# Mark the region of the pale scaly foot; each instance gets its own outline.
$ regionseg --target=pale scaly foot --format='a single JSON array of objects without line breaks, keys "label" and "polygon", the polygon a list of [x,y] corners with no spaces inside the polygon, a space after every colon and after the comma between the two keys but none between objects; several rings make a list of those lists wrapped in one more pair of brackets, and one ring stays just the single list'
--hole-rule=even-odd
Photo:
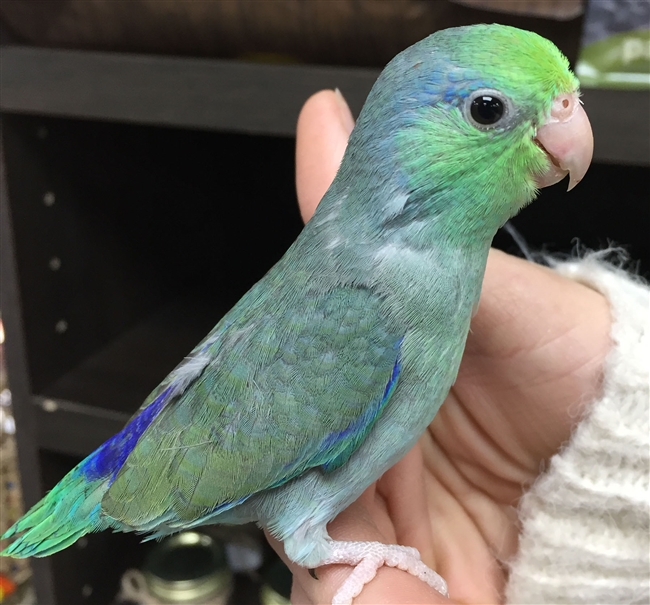
[{"label": "pale scaly foot", "polygon": [[331,541],[332,553],[327,559],[319,562],[318,566],[333,564],[347,564],[355,567],[350,576],[346,579],[333,598],[332,605],[351,605],[354,598],[360,594],[364,586],[374,578],[379,568],[384,565],[398,568],[407,572],[425,582],[444,596],[448,596],[446,581],[422,562],[418,550],[414,548],[395,545],[388,545],[377,542],[359,542]]}]

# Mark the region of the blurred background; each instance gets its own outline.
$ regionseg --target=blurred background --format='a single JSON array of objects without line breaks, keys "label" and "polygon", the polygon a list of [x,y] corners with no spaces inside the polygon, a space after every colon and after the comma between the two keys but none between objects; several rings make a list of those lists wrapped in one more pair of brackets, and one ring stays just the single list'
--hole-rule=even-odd
[{"label": "blurred background", "polygon": [[[554,41],[570,60],[580,78],[595,137],[595,162],[580,186],[566,196],[564,183],[543,191],[541,198],[512,222],[532,249],[571,255],[578,248],[624,247],[636,272],[650,276],[650,3],[646,0],[208,0],[3,0],[0,7],[1,198],[1,310],[5,328],[0,333],[0,532],[6,528],[81,459],[122,427],[144,398],[247,289],[282,255],[301,229],[294,191],[294,132],[298,111],[309,95],[323,88],[340,88],[356,115],[382,66],[399,51],[436,30],[470,23],[499,22],[532,30]],[[64,605],[128,603],[286,604],[290,578],[254,527],[188,532],[166,542],[141,544],[136,536],[105,533],[88,536],[60,554],[27,563],[0,558],[0,602]],[[512,253],[521,253],[510,235],[500,231],[494,244]]]}]

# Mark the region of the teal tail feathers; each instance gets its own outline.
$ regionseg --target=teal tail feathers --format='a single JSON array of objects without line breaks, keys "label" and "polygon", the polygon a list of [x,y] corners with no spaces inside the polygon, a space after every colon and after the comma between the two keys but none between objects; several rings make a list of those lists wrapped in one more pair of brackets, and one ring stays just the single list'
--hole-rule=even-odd
[{"label": "teal tail feathers", "polygon": [[108,528],[108,522],[100,516],[102,498],[109,485],[107,478],[89,482],[80,468],[83,462],[67,475],[59,484],[34,506],[1,537],[7,539],[19,535],[17,539],[0,553],[0,555],[16,558],[44,557],[64,549],[86,534]]},{"label": "teal tail feathers", "polygon": [[17,539],[0,554],[16,558],[44,557],[64,549],[86,534],[111,527],[123,531],[131,531],[135,529],[124,525],[102,513],[102,499],[143,433],[164,406],[173,391],[173,385],[164,390],[120,431],[79,464],[69,473],[39,502],[3,535],[2,540],[19,535]]}]

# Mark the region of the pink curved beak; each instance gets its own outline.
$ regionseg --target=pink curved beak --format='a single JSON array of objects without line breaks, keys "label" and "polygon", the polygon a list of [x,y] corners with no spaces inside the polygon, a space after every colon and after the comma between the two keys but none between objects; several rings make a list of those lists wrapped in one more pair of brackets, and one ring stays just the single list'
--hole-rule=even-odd
[{"label": "pink curved beak", "polygon": [[538,128],[535,139],[538,144],[548,154],[550,165],[548,170],[536,178],[537,185],[541,188],[557,183],[569,174],[570,175],[568,191],[572,189],[582,180],[588,169],[593,155],[593,136],[589,120],[581,104],[577,93],[561,94],[554,100],[550,115],[546,122]]}]

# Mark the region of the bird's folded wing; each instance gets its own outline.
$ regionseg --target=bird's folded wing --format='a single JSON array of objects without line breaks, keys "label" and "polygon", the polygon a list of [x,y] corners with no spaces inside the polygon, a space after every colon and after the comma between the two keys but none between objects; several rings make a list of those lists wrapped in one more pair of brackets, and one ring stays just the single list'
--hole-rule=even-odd
[{"label": "bird's folded wing", "polygon": [[328,292],[302,298],[299,306],[280,299],[237,316],[231,312],[217,328],[218,335],[198,346],[185,363],[195,364],[194,373],[179,367],[173,380],[186,382],[184,389],[163,406],[134,445],[102,502],[102,513],[133,528],[150,528],[159,523],[191,521],[238,504],[256,492],[283,484],[310,467],[321,467],[327,473],[344,463],[364,438],[391,395],[400,371],[400,345],[403,334],[384,317],[381,299],[365,288],[339,287]]}]

